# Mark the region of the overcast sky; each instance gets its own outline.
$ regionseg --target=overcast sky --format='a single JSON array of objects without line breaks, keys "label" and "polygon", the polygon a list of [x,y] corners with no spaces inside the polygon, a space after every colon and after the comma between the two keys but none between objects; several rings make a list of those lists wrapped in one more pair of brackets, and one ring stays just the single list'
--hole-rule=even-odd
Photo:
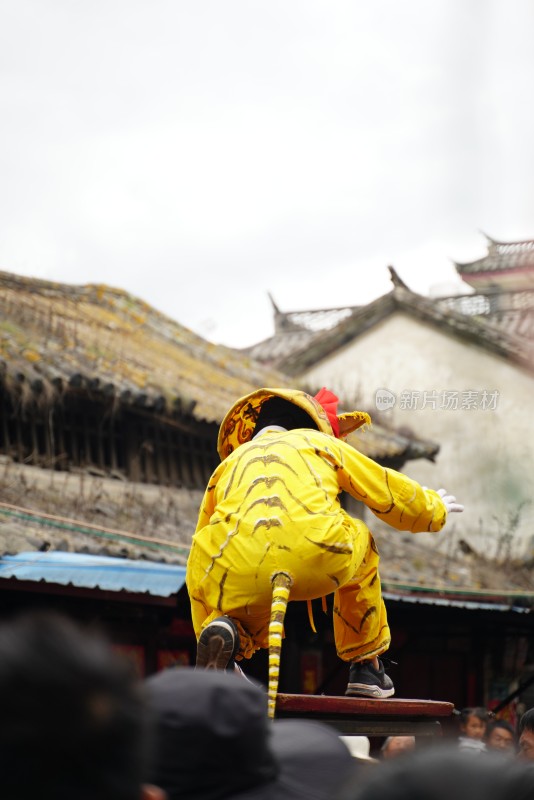
[{"label": "overcast sky", "polygon": [[389,263],[414,290],[426,293],[431,285],[458,282],[452,261],[469,261],[485,254],[483,231],[500,240],[534,238],[534,3],[530,0],[158,0],[0,0],[0,270],[71,283],[104,283],[126,289],[211,340],[237,347],[257,342],[273,332],[268,290],[285,311],[365,303],[389,290]]}]

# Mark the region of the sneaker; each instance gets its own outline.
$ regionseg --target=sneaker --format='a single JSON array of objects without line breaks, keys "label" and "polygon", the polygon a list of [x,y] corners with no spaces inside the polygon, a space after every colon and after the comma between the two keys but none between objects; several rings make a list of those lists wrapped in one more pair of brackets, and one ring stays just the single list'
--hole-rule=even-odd
[{"label": "sneaker", "polygon": [[370,661],[354,662],[350,666],[349,680],[345,695],[378,698],[386,698],[392,696],[395,692],[393,683],[391,679],[385,672],[382,661],[379,658],[379,669],[377,670]]},{"label": "sneaker", "polygon": [[239,648],[239,636],[237,628],[233,621],[228,617],[223,616],[215,619],[205,627],[200,636],[197,645],[196,668],[218,670],[225,670],[231,663]]}]

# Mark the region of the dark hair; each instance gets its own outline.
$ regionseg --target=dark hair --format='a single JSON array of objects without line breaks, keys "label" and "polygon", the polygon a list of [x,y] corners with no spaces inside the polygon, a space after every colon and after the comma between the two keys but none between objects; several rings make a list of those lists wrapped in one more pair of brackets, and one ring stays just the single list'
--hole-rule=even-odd
[{"label": "dark hair", "polygon": [[469,707],[461,710],[459,721],[460,726],[464,725],[470,717],[474,717],[487,724],[491,717],[490,713],[486,708],[482,707]]},{"label": "dark hair", "polygon": [[13,800],[32,800],[41,795],[59,800],[137,800],[144,777],[146,740],[144,709],[137,681],[128,663],[111,649],[107,641],[94,633],[85,633],[71,621],[55,614],[34,613],[0,625],[0,771],[3,797]]},{"label": "dark hair", "polygon": [[534,708],[531,708],[524,713],[521,718],[519,724],[519,736],[526,730],[534,733]]},{"label": "dark hair", "polygon": [[256,421],[255,432],[269,425],[278,425],[289,430],[299,428],[318,429],[315,423],[308,413],[295,404],[282,398],[276,396],[267,399],[263,403]]},{"label": "dark hair", "polygon": [[497,719],[489,724],[487,729],[485,738],[488,739],[492,732],[497,729],[500,728],[505,730],[512,734],[515,740],[516,736],[515,729],[510,723],[505,720]]}]

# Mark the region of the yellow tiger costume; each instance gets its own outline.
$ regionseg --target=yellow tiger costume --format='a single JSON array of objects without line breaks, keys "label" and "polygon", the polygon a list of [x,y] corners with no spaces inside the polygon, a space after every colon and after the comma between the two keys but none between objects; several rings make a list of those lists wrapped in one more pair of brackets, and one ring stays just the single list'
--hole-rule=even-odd
[{"label": "yellow tiger costume", "polygon": [[[191,602],[193,625],[198,638],[204,626],[223,614],[233,619],[239,631],[240,645],[239,657],[250,658],[258,648],[268,648],[274,576],[286,575],[285,580],[276,579],[286,600],[308,600],[334,593],[334,634],[338,657],[351,663],[383,653],[390,645],[390,633],[380,587],[378,551],[368,527],[360,520],[352,518],[340,507],[341,489],[364,503],[375,515],[396,529],[416,532],[441,530],[446,520],[446,509],[439,495],[394,470],[382,467],[333,435],[338,425],[340,436],[371,420],[364,412],[354,412],[336,417],[307,393],[280,389],[262,389],[238,401],[226,416],[219,433],[218,449],[223,460],[213,474],[204,496],[188,562],[186,580]],[[273,396],[282,397],[304,409],[320,429],[266,430],[251,440],[262,401]],[[285,607],[283,601],[276,619],[271,624],[271,648],[279,651]],[[272,716],[278,679],[277,665],[271,664],[270,696]],[[272,638],[278,636],[278,647]]]}]

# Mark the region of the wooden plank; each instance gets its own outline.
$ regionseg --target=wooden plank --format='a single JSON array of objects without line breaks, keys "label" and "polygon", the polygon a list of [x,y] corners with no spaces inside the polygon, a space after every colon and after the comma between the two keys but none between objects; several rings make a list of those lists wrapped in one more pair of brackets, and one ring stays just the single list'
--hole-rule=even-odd
[{"label": "wooden plank", "polygon": [[65,444],[64,418],[62,414],[55,418],[57,419],[57,447],[56,468],[61,470],[68,469],[69,463],[69,455],[66,449]]},{"label": "wooden plank", "polygon": [[32,416],[30,420],[31,444],[32,449],[30,455],[28,462],[33,465],[39,465],[41,461],[39,450],[39,446],[38,441],[35,418]]},{"label": "wooden plank", "polygon": [[161,485],[168,485],[169,483],[166,468],[166,461],[161,434],[161,422],[156,419],[154,427],[154,456],[157,475],[157,480],[155,481]]},{"label": "wooden plank", "polygon": [[55,469],[55,448],[54,425],[54,410],[52,406],[46,415],[43,425],[44,432],[45,446],[47,461],[45,465],[48,469]]},{"label": "wooden plank", "polygon": [[20,418],[21,417],[17,416],[15,421],[16,429],[16,440],[18,460],[19,463],[25,463],[25,457],[23,437],[23,432]]},{"label": "wooden plank", "polygon": [[97,465],[101,470],[105,470],[107,466],[105,459],[105,452],[104,437],[107,435],[104,431],[104,420],[101,418],[96,421],[96,447],[97,451],[96,455]]},{"label": "wooden plank", "polygon": [[8,422],[8,418],[10,410],[8,406],[7,398],[4,392],[2,392],[2,419],[3,441],[3,452],[9,457],[11,457],[11,445]]},{"label": "wooden plank", "polygon": [[404,716],[449,717],[454,713],[454,705],[450,702],[415,699],[405,699],[393,698],[381,699],[357,697],[317,695],[285,694],[280,692],[277,697],[277,709],[287,712],[303,712],[315,714],[327,713],[331,715],[371,715]]},{"label": "wooden plank", "polygon": [[182,486],[178,469],[179,469],[179,460],[177,456],[175,445],[176,433],[169,427],[165,429],[166,443],[166,449],[168,462],[170,485],[173,486]]},{"label": "wooden plank", "polygon": [[300,695],[279,693],[277,697],[276,718],[303,718],[317,720],[330,725],[342,733],[382,736],[395,735],[417,735],[432,736],[441,734],[441,722],[450,719],[455,712],[453,704],[449,702],[414,699],[378,699],[330,696]]}]

